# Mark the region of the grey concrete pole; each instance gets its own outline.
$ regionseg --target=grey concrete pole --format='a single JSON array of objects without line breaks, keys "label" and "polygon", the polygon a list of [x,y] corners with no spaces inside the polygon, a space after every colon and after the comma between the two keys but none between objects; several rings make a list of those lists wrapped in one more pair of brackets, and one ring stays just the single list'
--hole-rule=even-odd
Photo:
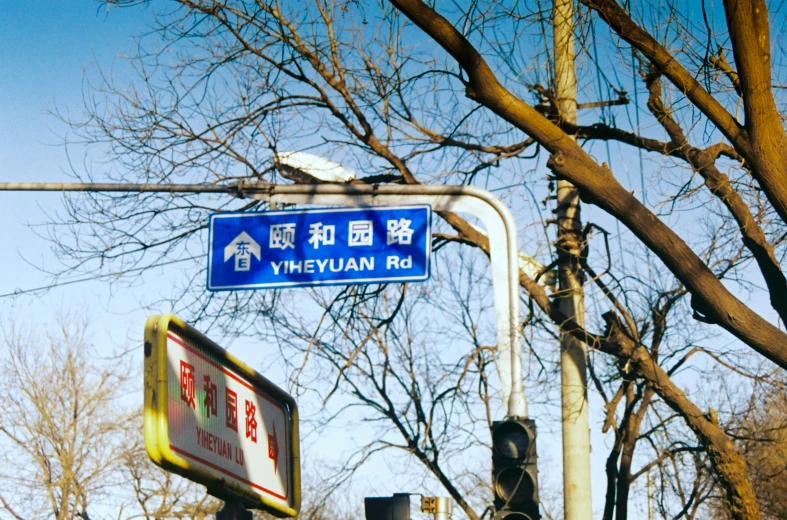
[{"label": "grey concrete pole", "polygon": [[[561,335],[561,397],[562,409],[564,505],[566,520],[590,520],[592,516],[590,469],[590,439],[587,391],[586,345],[569,335]],[[584,326],[584,309],[583,284],[579,261],[582,245],[579,191],[568,181],[557,180],[557,212],[558,238],[556,246],[558,255],[559,307],[565,315],[573,318],[580,326]],[[553,0],[553,41],[555,72],[555,92],[560,116],[565,122],[577,124],[577,91],[575,69],[574,0]]]},{"label": "grey concrete pole", "polygon": [[648,516],[648,520],[654,520],[654,505],[653,484],[652,473],[649,469],[647,476],[647,490]]}]

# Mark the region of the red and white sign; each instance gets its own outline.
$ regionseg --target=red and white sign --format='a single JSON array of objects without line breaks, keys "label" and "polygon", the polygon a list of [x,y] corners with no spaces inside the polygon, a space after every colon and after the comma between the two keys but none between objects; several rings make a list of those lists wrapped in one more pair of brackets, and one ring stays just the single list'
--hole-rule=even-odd
[{"label": "red and white sign", "polygon": [[287,474],[291,465],[288,459],[290,451],[286,445],[289,438],[287,414],[284,407],[259,390],[243,375],[221,365],[210,353],[200,349],[188,340],[169,330],[167,334],[167,408],[169,448],[180,456],[212,473],[217,472],[235,484],[285,507],[289,505],[291,475]]}]

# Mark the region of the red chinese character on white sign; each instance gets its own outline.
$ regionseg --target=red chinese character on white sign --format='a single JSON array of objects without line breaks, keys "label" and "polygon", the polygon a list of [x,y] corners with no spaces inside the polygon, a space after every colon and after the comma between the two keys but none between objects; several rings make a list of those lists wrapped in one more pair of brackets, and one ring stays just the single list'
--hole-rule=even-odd
[{"label": "red chinese character on white sign", "polygon": [[226,389],[226,426],[231,429],[237,432],[238,428],[237,401],[237,393],[229,389]]},{"label": "red chinese character on white sign", "polygon": [[252,443],[257,443],[257,421],[255,417],[256,409],[255,405],[246,399],[245,403],[246,421],[245,419],[246,429],[246,438],[251,438]]},{"label": "red chinese character on white sign", "polygon": [[180,375],[181,399],[187,403],[193,408],[196,408],[195,397],[194,366],[185,362],[184,360],[180,360]]},{"label": "red chinese character on white sign", "polygon": [[217,410],[218,406],[217,399],[217,386],[211,382],[211,379],[209,375],[204,375],[204,381],[205,383],[203,388],[205,392],[204,401],[205,413],[207,418],[212,417],[210,415],[217,416]]},{"label": "red chinese character on white sign", "polygon": [[272,435],[268,434],[268,451],[269,459],[272,459],[274,464],[274,473],[277,473],[278,459],[279,450],[276,433],[275,426],[274,422],[272,427],[273,433]]}]

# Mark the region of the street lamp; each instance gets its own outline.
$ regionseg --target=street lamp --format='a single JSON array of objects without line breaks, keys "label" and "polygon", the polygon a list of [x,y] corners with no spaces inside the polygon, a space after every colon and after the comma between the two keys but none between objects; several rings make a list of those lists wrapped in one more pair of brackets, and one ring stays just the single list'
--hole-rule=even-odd
[{"label": "street lamp", "polygon": [[356,179],[356,173],[339,164],[317,156],[303,152],[281,152],[274,154],[274,162],[283,176],[288,179],[300,184],[334,183],[345,184]]}]

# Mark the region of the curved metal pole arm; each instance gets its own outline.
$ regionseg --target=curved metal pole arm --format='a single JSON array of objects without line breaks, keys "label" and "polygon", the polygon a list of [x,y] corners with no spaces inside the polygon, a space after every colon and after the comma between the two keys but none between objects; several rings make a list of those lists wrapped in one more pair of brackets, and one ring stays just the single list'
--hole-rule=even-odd
[{"label": "curved metal pole arm", "polygon": [[275,203],[336,205],[341,206],[381,206],[411,204],[430,204],[435,211],[452,211],[468,213],[480,219],[485,225],[489,239],[497,327],[499,371],[507,416],[528,417],[528,408],[523,383],[521,345],[519,330],[519,260],[517,227],[512,214],[502,201],[488,191],[469,186],[399,185],[347,185],[331,184],[309,185],[282,185],[269,184],[263,185],[239,185],[239,193],[243,196]]}]

